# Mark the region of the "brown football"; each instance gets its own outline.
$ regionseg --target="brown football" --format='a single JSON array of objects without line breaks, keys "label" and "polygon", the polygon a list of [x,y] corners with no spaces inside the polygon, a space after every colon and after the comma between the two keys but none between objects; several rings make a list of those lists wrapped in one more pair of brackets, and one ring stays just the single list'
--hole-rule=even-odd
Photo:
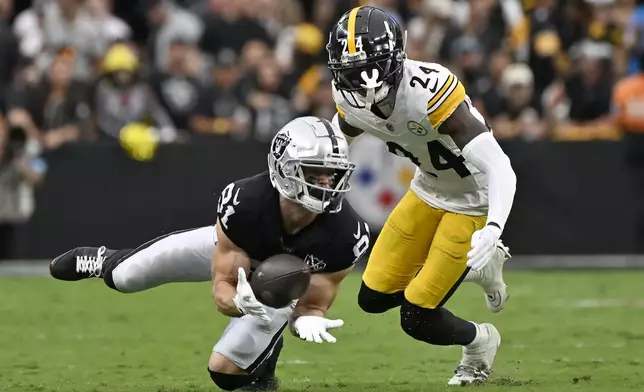
[{"label": "brown football", "polygon": [[307,264],[301,259],[295,256],[288,254],[281,254],[270,257],[262,262],[254,272],[250,280],[251,287],[258,301],[265,305],[275,308],[283,308],[289,305],[292,300],[300,298],[304,293],[308,287],[311,276],[310,270]]}]

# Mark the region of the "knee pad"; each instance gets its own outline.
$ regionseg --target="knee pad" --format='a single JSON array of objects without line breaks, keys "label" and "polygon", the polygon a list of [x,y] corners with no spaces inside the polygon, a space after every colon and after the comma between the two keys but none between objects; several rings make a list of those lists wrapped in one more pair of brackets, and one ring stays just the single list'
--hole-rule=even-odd
[{"label": "knee pad", "polygon": [[232,391],[245,386],[249,385],[254,380],[250,375],[242,374],[228,374],[216,372],[208,369],[210,376],[213,381],[220,389],[228,391]]},{"label": "knee pad", "polygon": [[455,316],[447,310],[441,307],[432,309],[422,308],[405,300],[401,307],[401,327],[403,331],[413,338],[434,345],[446,346],[451,345],[464,345],[471,342],[476,334],[476,327],[471,323]]},{"label": "knee pad", "polygon": [[358,303],[361,309],[367,313],[383,313],[390,309],[400,306],[404,299],[404,291],[388,294],[384,294],[376,291],[370,288],[362,281],[358,296]]}]

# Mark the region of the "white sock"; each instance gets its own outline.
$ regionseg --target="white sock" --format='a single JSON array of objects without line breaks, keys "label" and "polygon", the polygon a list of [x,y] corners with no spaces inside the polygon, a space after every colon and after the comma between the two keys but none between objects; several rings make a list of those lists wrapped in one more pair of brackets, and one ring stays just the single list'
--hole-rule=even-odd
[{"label": "white sock", "polygon": [[486,343],[489,339],[489,335],[486,328],[483,327],[479,324],[470,321],[476,328],[476,334],[474,339],[471,343],[466,346],[469,349],[475,349],[481,346]]}]

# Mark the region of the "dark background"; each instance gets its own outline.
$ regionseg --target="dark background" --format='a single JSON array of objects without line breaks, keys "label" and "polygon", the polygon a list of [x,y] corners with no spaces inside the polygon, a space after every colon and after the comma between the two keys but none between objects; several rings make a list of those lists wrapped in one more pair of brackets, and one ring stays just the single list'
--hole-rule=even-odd
[{"label": "dark background", "polygon": [[[79,245],[105,245],[112,248],[133,247],[154,237],[171,231],[214,223],[217,195],[229,182],[265,170],[267,145],[256,142],[239,143],[226,138],[207,138],[185,145],[163,145],[154,161],[143,163],[132,161],[117,144],[80,144],[67,146],[48,155],[51,170],[38,192],[36,213],[28,224],[18,228],[16,258],[47,258]],[[518,178],[518,188],[514,206],[503,240],[512,250],[513,254],[627,254],[637,252],[634,210],[636,201],[631,198],[622,164],[620,144],[615,142],[560,143],[549,142],[507,142],[502,145],[511,158]]]}]

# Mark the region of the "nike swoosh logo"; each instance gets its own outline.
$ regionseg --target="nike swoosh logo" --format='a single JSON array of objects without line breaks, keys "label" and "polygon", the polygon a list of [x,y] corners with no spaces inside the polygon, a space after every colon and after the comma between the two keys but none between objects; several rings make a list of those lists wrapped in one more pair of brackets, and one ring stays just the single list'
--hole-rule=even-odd
[{"label": "nike swoosh logo", "polygon": [[499,291],[497,291],[493,294],[487,294],[487,299],[488,297],[489,302],[492,306],[496,307],[500,306],[502,299]]},{"label": "nike swoosh logo", "polygon": [[437,85],[438,81],[436,78],[434,81],[434,86],[429,88],[430,92],[435,93],[437,89]]}]

